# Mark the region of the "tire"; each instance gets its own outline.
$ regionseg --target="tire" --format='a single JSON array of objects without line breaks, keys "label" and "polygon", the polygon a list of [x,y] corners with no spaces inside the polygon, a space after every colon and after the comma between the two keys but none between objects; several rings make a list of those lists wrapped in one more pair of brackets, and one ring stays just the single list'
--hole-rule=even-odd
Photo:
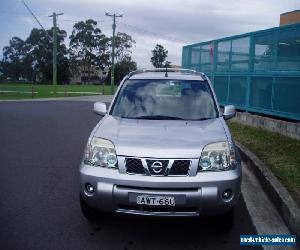
[{"label": "tire", "polygon": [[86,219],[90,221],[94,221],[98,220],[101,216],[101,212],[87,205],[85,201],[83,199],[81,195],[80,196],[80,204],[82,213]]}]

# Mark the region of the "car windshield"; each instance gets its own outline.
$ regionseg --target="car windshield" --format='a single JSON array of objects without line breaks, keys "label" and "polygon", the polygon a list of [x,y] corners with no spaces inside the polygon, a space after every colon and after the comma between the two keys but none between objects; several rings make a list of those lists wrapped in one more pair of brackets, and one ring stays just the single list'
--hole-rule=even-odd
[{"label": "car windshield", "polygon": [[216,118],[218,113],[216,107],[209,85],[207,81],[183,80],[127,80],[122,87],[112,108],[111,115],[123,118],[134,119],[170,120],[203,120]]}]

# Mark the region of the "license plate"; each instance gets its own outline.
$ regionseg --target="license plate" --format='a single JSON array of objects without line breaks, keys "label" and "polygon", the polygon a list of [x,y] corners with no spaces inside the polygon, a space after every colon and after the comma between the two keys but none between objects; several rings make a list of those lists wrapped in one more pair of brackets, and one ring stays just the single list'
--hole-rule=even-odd
[{"label": "license plate", "polygon": [[174,197],[166,196],[157,196],[139,195],[141,196],[137,196],[137,204],[141,205],[158,206],[175,206],[175,201]]}]

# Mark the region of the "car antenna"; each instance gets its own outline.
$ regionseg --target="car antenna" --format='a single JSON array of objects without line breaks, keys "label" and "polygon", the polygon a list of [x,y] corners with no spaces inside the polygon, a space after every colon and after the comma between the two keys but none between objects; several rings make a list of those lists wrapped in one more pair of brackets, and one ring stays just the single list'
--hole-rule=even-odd
[{"label": "car antenna", "polygon": [[167,64],[166,67],[165,77],[168,77]]}]

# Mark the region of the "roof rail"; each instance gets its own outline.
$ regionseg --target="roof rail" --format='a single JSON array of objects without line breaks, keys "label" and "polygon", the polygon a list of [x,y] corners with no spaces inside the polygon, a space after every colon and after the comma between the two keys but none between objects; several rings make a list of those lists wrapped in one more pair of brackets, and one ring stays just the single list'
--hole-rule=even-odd
[{"label": "roof rail", "polygon": [[130,72],[127,76],[127,78],[129,78],[134,75],[137,74],[151,72],[160,72],[167,73],[171,72],[186,73],[201,75],[205,80],[206,78],[205,74],[201,72],[197,72],[196,70],[187,69],[177,68],[156,68],[154,69],[138,70]]}]

